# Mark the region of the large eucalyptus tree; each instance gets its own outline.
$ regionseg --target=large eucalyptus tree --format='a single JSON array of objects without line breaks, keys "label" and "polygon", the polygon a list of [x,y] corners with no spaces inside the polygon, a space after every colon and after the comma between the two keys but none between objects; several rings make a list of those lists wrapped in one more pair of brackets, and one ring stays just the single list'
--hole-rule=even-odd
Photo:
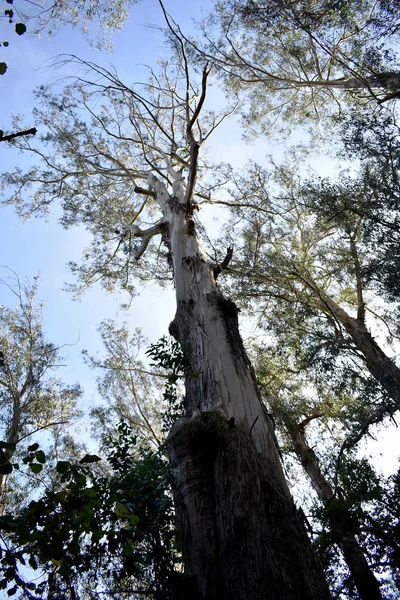
[{"label": "large eucalyptus tree", "polygon": [[169,329],[191,360],[186,370],[185,416],[175,423],[168,436],[169,453],[176,475],[174,492],[178,534],[185,568],[185,580],[178,591],[182,598],[216,599],[265,598],[284,600],[329,598],[329,593],[320,566],[313,555],[306,531],[289,493],[282,470],[273,425],[264,408],[252,369],[239,334],[237,308],[218,288],[217,277],[229,263],[231,250],[219,264],[209,262],[198,236],[196,197],[205,197],[210,189],[218,185],[218,174],[201,155],[201,149],[222,118],[204,110],[210,66],[204,65],[200,86],[193,83],[184,43],[168,19],[174,51],[173,60],[163,62],[160,74],[152,72],[148,83],[129,87],[120,81],[116,73],[69,56],[80,75],[61,91],[40,90],[37,96],[44,106],[35,113],[45,131],[41,141],[46,145],[31,146],[28,141],[14,142],[38,157],[39,165],[22,174],[19,170],[4,177],[4,186],[17,186],[11,199],[21,214],[46,213],[52,201],[58,198],[63,209],[62,225],[83,224],[93,235],[92,248],[85,253],[86,263],[73,266],[83,287],[100,278],[109,290],[116,284],[131,292],[137,280],[169,276],[175,285],[177,310]]}]

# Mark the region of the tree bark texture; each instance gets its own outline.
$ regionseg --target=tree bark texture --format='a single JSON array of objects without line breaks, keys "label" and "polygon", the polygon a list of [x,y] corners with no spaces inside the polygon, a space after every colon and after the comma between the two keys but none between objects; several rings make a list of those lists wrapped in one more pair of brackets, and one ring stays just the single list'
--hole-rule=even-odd
[{"label": "tree bark texture", "polygon": [[[365,555],[356,538],[356,532],[343,530],[339,536],[338,544],[341,549],[352,578],[360,595],[360,600],[382,600],[382,596],[379,583],[376,578],[367,561]],[[321,471],[318,459],[313,449],[308,445],[305,434],[304,429],[301,425],[295,424],[288,418],[284,418],[285,427],[292,441],[294,450],[311,481],[312,485],[323,504],[328,507],[330,502],[335,496],[333,489]]]},{"label": "tree bark texture", "polygon": [[176,593],[175,598],[195,600],[322,600],[330,597],[322,570],[313,552],[303,524],[289,493],[281,466],[273,426],[263,407],[252,368],[239,335],[237,309],[234,303],[224,298],[216,285],[213,268],[207,261],[198,241],[189,203],[185,202],[185,193],[178,179],[174,183],[174,195],[169,195],[164,185],[154,180],[152,184],[165,219],[164,240],[169,247],[173,267],[177,301],[177,312],[169,330],[189,352],[192,362],[191,371],[186,378],[186,416],[174,425],[168,439],[170,458],[176,473],[175,496],[178,537],[182,551],[187,586],[183,594]]}]

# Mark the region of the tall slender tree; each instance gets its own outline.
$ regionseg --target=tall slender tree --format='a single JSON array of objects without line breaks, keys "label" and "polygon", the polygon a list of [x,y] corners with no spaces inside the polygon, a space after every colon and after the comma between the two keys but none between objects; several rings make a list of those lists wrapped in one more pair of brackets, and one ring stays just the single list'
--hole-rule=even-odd
[{"label": "tall slender tree", "polygon": [[77,415],[77,403],[82,393],[78,384],[69,386],[49,373],[56,368],[60,358],[60,348],[46,341],[43,329],[41,305],[36,298],[37,284],[23,286],[16,275],[11,271],[11,276],[0,280],[2,286],[7,287],[16,303],[16,307],[12,309],[5,306],[0,306],[0,347],[2,351],[2,364],[0,368],[0,409],[1,437],[5,445],[3,451],[2,460],[5,464],[0,477],[0,499],[2,512],[6,505],[9,485],[7,463],[11,461],[12,457],[25,449],[27,442],[31,443],[34,435],[45,430],[53,430],[58,434],[60,429],[70,424],[73,417]]},{"label": "tall slender tree", "polygon": [[[326,546],[334,546],[341,552],[348,570],[349,577],[341,575],[337,568],[329,570],[329,561],[324,560],[332,590],[342,585],[343,589],[355,587],[361,599],[383,599],[381,587],[384,580],[381,576],[382,572],[393,574],[398,568],[395,560],[381,568],[377,560],[372,560],[370,549],[362,532],[365,527],[365,514],[358,508],[358,503],[368,503],[376,494],[377,485],[376,479],[365,460],[358,463],[354,455],[354,431],[357,426],[357,415],[354,422],[350,412],[356,413],[357,396],[349,392],[340,394],[337,389],[332,393],[326,390],[325,395],[316,393],[310,370],[301,377],[301,366],[295,376],[293,366],[286,369],[270,358],[264,347],[259,347],[256,363],[259,384],[264,391],[266,404],[273,417],[282,442],[281,446],[286,458],[291,457],[301,466],[306,476],[296,488],[307,487],[307,492],[303,493],[302,508],[310,517],[317,547],[324,546],[320,542],[321,530],[326,532],[330,542],[323,547],[326,554]],[[351,475],[352,470],[364,472],[364,490]],[[313,489],[318,499],[312,501],[303,499]],[[384,535],[376,529],[375,539],[380,541]],[[396,536],[392,536],[391,541],[396,548]],[[352,433],[348,436],[349,428]]]},{"label": "tall slender tree", "polygon": [[143,444],[157,450],[164,441],[165,434],[162,430],[162,414],[166,407],[162,405],[162,393],[165,383],[169,379],[166,371],[146,367],[138,354],[144,351],[146,341],[140,330],[136,330],[131,336],[126,323],[121,326],[110,320],[102,322],[98,329],[101,336],[106,354],[103,358],[91,357],[84,351],[85,360],[98,374],[98,391],[103,404],[92,411],[92,415],[107,431],[107,425],[113,429],[115,420],[122,420],[127,423]]},{"label": "tall slender tree", "polygon": [[[383,323],[390,343],[396,339],[396,321],[377,296],[375,283],[367,273],[374,267],[377,278],[381,265],[376,253],[369,252],[362,238],[371,218],[367,212],[360,214],[362,197],[368,198],[373,189],[354,178],[342,179],[337,188],[311,183],[302,186],[296,178],[294,166],[287,164],[275,171],[275,175],[257,165],[252,165],[244,178],[237,177],[236,188],[232,190],[232,206],[235,213],[234,220],[240,222],[243,246],[237,249],[235,263],[229,268],[235,276],[235,292],[244,303],[246,299],[284,347],[288,342],[295,351],[293,360],[307,364],[324,364],[326,369],[331,368],[332,381],[345,377],[352,378],[351,369],[346,376],[342,368],[344,357],[349,357],[358,364],[355,377],[363,377],[367,369],[381,391],[379,403],[372,401],[368,411],[365,404],[359,416],[366,430],[371,423],[377,422],[399,410],[400,371],[390,347],[384,348],[371,329]],[[347,210],[338,210],[335,219],[324,200],[328,198],[343,199]],[[377,240],[382,226],[376,222],[373,239]],[[316,199],[324,208],[318,211],[312,206]],[[323,380],[323,385],[329,385],[329,381]]]}]

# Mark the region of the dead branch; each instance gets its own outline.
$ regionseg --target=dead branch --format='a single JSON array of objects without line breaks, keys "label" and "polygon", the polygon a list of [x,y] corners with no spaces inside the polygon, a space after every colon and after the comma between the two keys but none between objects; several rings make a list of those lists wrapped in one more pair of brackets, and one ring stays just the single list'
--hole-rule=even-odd
[{"label": "dead branch", "polygon": [[232,258],[233,252],[233,247],[228,247],[226,255],[223,261],[213,269],[214,278],[217,279],[217,278],[223,270],[227,269],[228,266]]},{"label": "dead branch", "polygon": [[18,137],[30,135],[35,135],[37,132],[37,130],[34,126],[33,128],[26,130],[25,130],[11,134],[4,136],[0,137],[0,142],[7,141],[9,141],[13,139]]}]

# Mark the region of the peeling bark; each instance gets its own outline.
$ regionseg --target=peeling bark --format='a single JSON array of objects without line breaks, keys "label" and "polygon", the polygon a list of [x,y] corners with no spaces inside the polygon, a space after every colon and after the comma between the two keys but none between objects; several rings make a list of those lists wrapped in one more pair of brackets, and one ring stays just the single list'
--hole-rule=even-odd
[{"label": "peeling bark", "polygon": [[[342,551],[347,565],[360,596],[360,600],[382,600],[382,596],[379,583],[376,578],[367,561],[363,551],[358,542],[356,537],[357,531],[342,531],[338,544]],[[310,480],[312,485],[318,496],[325,506],[328,506],[330,501],[336,496],[330,484],[324,476],[320,468],[318,459],[313,449],[308,445],[304,429],[301,425],[294,424],[287,415],[284,419],[286,429],[292,441],[293,448]]]}]

